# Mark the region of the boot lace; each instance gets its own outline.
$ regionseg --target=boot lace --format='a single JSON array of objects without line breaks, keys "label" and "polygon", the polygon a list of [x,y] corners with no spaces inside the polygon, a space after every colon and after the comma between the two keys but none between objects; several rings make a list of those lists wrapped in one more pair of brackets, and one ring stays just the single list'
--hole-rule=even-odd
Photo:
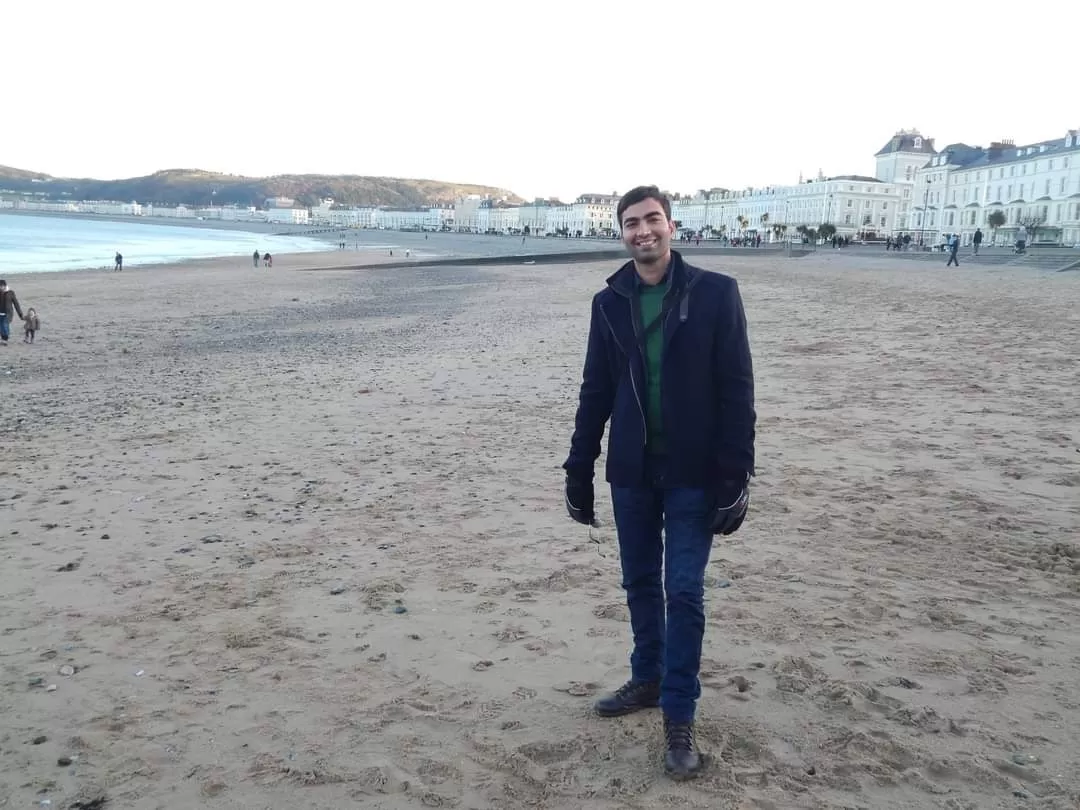
[{"label": "boot lace", "polygon": [[688,724],[678,724],[668,723],[665,730],[668,747],[672,749],[679,749],[691,751],[694,749],[694,730],[692,725]]},{"label": "boot lace", "polygon": [[615,695],[621,700],[626,700],[635,697],[646,690],[649,685],[645,683],[629,681],[615,691]]}]

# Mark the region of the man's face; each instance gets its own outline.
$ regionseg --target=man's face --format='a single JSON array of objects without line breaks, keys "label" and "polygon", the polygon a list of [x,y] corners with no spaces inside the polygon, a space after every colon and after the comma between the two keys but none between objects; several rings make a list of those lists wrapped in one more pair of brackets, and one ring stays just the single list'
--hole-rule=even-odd
[{"label": "man's face", "polygon": [[647,199],[629,207],[623,212],[621,224],[622,240],[629,250],[632,257],[643,264],[651,264],[663,258],[668,254],[675,229],[674,223],[669,221],[660,202],[654,199]]}]

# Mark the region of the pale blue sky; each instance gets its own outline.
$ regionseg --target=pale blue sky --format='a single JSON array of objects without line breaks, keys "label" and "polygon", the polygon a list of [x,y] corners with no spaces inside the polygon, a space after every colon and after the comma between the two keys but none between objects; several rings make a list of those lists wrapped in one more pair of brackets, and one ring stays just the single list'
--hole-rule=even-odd
[{"label": "pale blue sky", "polygon": [[977,145],[1008,136],[1020,142],[1059,137],[1080,125],[1076,55],[1080,2],[1044,0],[1031,12],[987,3],[829,1],[808,4],[785,0],[770,5],[634,0],[610,4],[586,0],[316,3],[226,0],[159,3],[98,0],[92,3],[8,3],[4,11],[4,89],[0,104],[0,164],[70,176],[125,177],[178,166],[248,174],[319,172],[420,177],[503,186],[527,197],[615,191],[648,181],[675,191],[795,182],[799,174],[873,173],[873,154],[899,128],[917,127],[940,146],[955,140]]}]

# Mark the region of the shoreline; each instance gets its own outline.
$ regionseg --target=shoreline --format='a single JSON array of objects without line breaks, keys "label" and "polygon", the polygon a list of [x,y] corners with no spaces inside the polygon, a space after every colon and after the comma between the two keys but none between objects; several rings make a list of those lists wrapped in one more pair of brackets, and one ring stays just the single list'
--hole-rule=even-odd
[{"label": "shoreline", "polygon": [[[241,234],[246,238],[272,237],[288,240],[300,240],[324,246],[301,252],[317,254],[350,253],[361,263],[369,263],[383,251],[410,251],[414,259],[432,260],[447,259],[489,259],[494,256],[512,256],[527,252],[551,254],[607,252],[622,243],[604,240],[585,240],[530,237],[526,245],[516,236],[448,232],[432,233],[371,229],[334,229],[309,226],[203,220],[176,220],[164,218],[104,215],[76,213],[16,211],[3,209],[0,214],[38,219],[109,223],[119,225],[163,225],[172,227]],[[176,255],[153,261],[141,261],[121,249],[125,256],[125,269],[144,269],[216,258],[228,258],[231,254],[189,257]],[[102,261],[54,270],[26,269],[6,269],[7,273],[20,276],[35,272],[62,273],[112,270],[111,262]],[[344,251],[336,246],[342,241],[348,245]],[[279,255],[270,247],[275,256],[302,251],[284,251]],[[30,262],[24,258],[20,264],[26,266]],[[248,262],[252,254],[245,251]],[[5,259],[0,254],[0,266]]]},{"label": "shoreline", "polygon": [[[99,221],[123,224],[160,225],[195,228],[210,230],[242,231],[259,235],[306,236],[303,231],[311,229],[315,226],[292,225],[285,223],[276,223],[205,219],[191,219],[170,217],[100,214],[85,212],[51,212],[31,211],[20,209],[0,209],[0,216],[7,215],[26,217],[38,217],[54,219],[71,219],[85,221]],[[310,238],[318,238],[313,233]]]},{"label": "shoreline", "polygon": [[27,285],[58,277],[89,278],[97,274],[110,277],[120,277],[145,271],[156,276],[174,273],[180,276],[227,269],[239,271],[250,270],[261,278],[274,278],[273,274],[279,272],[366,270],[384,266],[410,266],[410,262],[380,254],[366,256],[364,265],[356,266],[356,251],[345,260],[346,251],[329,250],[286,253],[274,255],[274,267],[253,266],[251,256],[224,255],[209,257],[197,257],[160,263],[125,266],[123,271],[114,271],[111,266],[92,267],[47,271],[8,272],[7,280],[18,293]]}]

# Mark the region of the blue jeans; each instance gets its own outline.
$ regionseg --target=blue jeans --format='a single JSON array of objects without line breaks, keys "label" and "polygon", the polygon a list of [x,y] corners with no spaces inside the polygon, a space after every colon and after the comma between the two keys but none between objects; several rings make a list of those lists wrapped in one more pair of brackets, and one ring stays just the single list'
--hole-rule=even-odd
[{"label": "blue jeans", "polygon": [[623,575],[622,585],[626,592],[634,641],[631,657],[631,678],[635,681],[661,681],[660,705],[665,715],[676,724],[692,722],[700,694],[699,669],[705,622],[703,599],[705,569],[708,563],[713,537],[707,522],[713,503],[713,494],[701,489],[666,489],[661,486],[662,477],[654,473],[651,487],[611,488]]},{"label": "blue jeans", "polygon": [[6,313],[0,313],[0,340],[7,341],[9,338],[9,325],[8,318]]}]

